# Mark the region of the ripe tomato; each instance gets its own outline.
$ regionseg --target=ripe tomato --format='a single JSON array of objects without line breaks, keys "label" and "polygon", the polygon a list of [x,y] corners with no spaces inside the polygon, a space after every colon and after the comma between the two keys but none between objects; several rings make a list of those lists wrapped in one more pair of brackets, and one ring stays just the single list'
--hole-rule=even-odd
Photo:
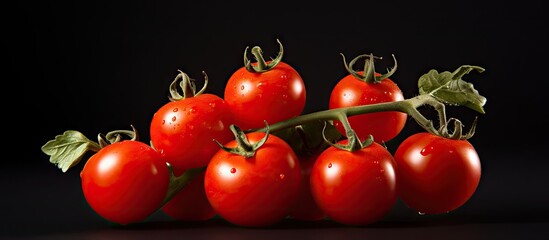
[{"label": "ripe tomato", "polygon": [[232,117],[228,107],[223,99],[213,94],[205,93],[183,99],[169,102],[157,110],[152,119],[150,126],[150,136],[152,144],[156,150],[160,152],[167,162],[171,164],[175,172],[182,172],[187,169],[202,167],[206,166],[213,155],[219,150],[219,146],[212,140],[215,139],[222,143],[234,139],[229,127],[232,122]]},{"label": "ripe tomato", "polygon": [[[400,88],[390,78],[386,78],[377,82],[370,82],[359,79],[352,74],[349,74],[341,79],[333,88],[329,100],[329,109],[348,107],[388,102],[405,100],[403,94]],[[348,118],[350,124],[360,138],[365,139],[369,134],[373,135],[375,141],[379,143],[387,142],[392,139],[400,133],[404,127],[408,116],[404,113],[396,111],[387,111],[383,112],[371,113],[353,116]],[[341,134],[345,135],[345,130],[340,121],[336,120],[333,125],[339,130]],[[358,71],[357,74],[364,74],[364,71]],[[374,76],[382,76],[378,72]]]},{"label": "ripe tomato", "polygon": [[395,153],[395,159],[398,165],[399,177],[399,196],[408,206],[416,211],[427,214],[436,214],[449,212],[463,205],[474,193],[479,183],[481,174],[481,166],[477,152],[468,140],[453,140],[425,132],[421,132],[410,136],[401,143]]},{"label": "ripe tomato", "polygon": [[166,164],[161,155],[148,145],[141,142],[130,140],[123,140],[106,146],[89,158],[80,174],[83,193],[88,203],[95,212],[107,220],[123,225],[142,221],[160,208],[168,189],[169,181],[169,172]]},{"label": "ripe tomato", "polygon": [[318,206],[313,197],[311,192],[310,181],[311,172],[315,162],[319,154],[314,154],[308,155],[304,155],[300,157],[301,175],[301,189],[299,193],[299,197],[293,209],[289,214],[289,216],[295,219],[305,221],[312,221],[324,219],[326,217],[324,213]]},{"label": "ripe tomato", "polygon": [[[243,129],[259,128],[264,126],[264,120],[271,124],[300,115],[305,107],[306,95],[305,85],[299,73],[291,66],[284,62],[280,61],[272,68],[263,72],[251,72],[244,66],[234,72],[230,77],[226,85],[224,93],[224,99],[230,107],[235,117],[235,124]],[[258,66],[258,63],[251,63],[252,66]],[[273,61],[267,61],[267,65]]]},{"label": "ripe tomato", "polygon": [[184,221],[200,221],[209,219],[214,217],[216,214],[207,199],[204,188],[204,180],[205,172],[203,171],[195,177],[169,201],[160,209],[167,215],[177,220]]},{"label": "ripe tomato", "polygon": [[[396,202],[397,198],[397,187],[396,164],[391,154],[380,144],[374,142],[370,145],[352,152],[339,149],[332,146],[323,151],[317,159],[312,169],[310,182],[313,198],[328,217],[342,224],[355,225],[367,225],[380,220],[387,215]],[[345,144],[348,140],[343,140],[339,142]]]},{"label": "ripe tomato", "polygon": [[[220,149],[212,158],[210,163],[207,167],[204,184],[207,197],[212,206],[220,216],[229,222],[237,225],[249,227],[257,227],[271,225],[283,219],[287,216],[298,196],[300,188],[301,174],[298,158],[290,146],[280,138],[270,134],[265,144],[257,149],[254,156],[249,158]],[[263,139],[266,133],[260,132],[247,133],[248,140],[252,145]],[[228,142],[225,147],[237,147],[237,141]]]}]

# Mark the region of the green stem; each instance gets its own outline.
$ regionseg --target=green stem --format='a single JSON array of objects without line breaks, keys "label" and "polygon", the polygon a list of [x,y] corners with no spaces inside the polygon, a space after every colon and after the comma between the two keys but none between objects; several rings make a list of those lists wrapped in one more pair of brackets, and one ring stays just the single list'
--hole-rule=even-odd
[{"label": "green stem", "polygon": [[[434,127],[431,121],[422,114],[416,109],[424,105],[430,105],[435,107],[439,114],[440,122],[446,122],[446,117],[444,108],[444,104],[440,103],[430,95],[420,95],[416,97],[404,100],[392,102],[388,102],[350,107],[333,109],[316,112],[302,115],[283,121],[269,125],[269,130],[272,132],[276,132],[288,128],[314,121],[321,120],[338,120],[343,115],[348,117],[358,115],[370,113],[390,111],[396,111],[403,112],[414,118],[419,125],[429,132],[436,133],[437,131]],[[267,128],[260,128],[247,131],[248,132],[262,131],[265,132]]]},{"label": "green stem", "polygon": [[256,46],[251,49],[252,56],[253,55],[257,62],[257,67],[260,69],[265,69],[267,66],[267,64],[262,55],[263,53],[260,47]]},{"label": "green stem", "polygon": [[170,181],[168,191],[166,196],[164,199],[162,206],[164,205],[170,200],[182,189],[195,177],[203,171],[205,171],[206,167],[196,168],[191,169],[186,171],[181,175],[176,177],[173,173],[173,172],[170,166],[169,166],[172,176],[171,174]]},{"label": "green stem", "polygon": [[[366,105],[325,110],[302,115],[261,128],[248,130],[242,133],[259,132],[274,133],[289,128],[298,126],[309,122],[321,120],[327,121],[332,120],[340,120],[348,132],[352,134],[352,130],[347,118],[352,116],[378,112],[397,111],[405,113],[411,117],[422,127],[427,131],[434,134],[440,134],[439,130],[435,129],[432,121],[426,118],[422,113],[418,111],[418,108],[427,105],[434,107],[438,113],[440,126],[447,126],[445,109],[445,105],[437,100],[429,94],[423,94],[413,98],[392,102],[388,102]],[[172,173],[169,190],[164,202],[167,202],[191,180],[202,171],[204,171],[205,167],[201,168],[190,169],[180,176],[176,178]]]}]

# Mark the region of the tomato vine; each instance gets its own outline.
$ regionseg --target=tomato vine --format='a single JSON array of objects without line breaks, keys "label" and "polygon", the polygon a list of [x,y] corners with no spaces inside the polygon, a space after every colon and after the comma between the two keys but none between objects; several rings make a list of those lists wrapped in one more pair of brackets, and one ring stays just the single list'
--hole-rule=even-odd
[{"label": "tomato vine", "polygon": [[[363,105],[336,108],[285,118],[279,121],[267,122],[266,127],[249,128],[243,132],[234,123],[230,127],[236,138],[232,143],[233,149],[223,145],[228,139],[215,139],[215,135],[207,135],[214,139],[205,139],[209,141],[223,140],[218,143],[220,151],[226,151],[225,158],[229,154],[238,154],[245,158],[253,157],[256,150],[260,149],[267,139],[268,134],[272,134],[288,143],[299,157],[317,148],[316,155],[322,150],[331,147],[353,153],[366,148],[374,143],[375,137],[358,136],[349,117],[374,113],[394,111],[403,113],[410,117],[429,134],[445,139],[454,140],[467,140],[474,135],[477,119],[472,124],[468,132],[463,129],[463,123],[457,118],[447,118],[446,106],[464,106],[483,115],[486,98],[479,94],[472,84],[462,79],[472,71],[484,72],[484,68],[472,65],[462,65],[452,72],[431,70],[419,77],[418,83],[419,95],[407,99],[389,102],[382,102]],[[123,141],[122,135],[130,136],[132,141],[137,141],[137,131],[132,127],[132,131],[120,130],[110,132],[106,135],[99,134],[97,142],[91,141],[78,131],[71,130],[67,131],[44,144],[41,149],[46,154],[50,156],[50,162],[65,172],[77,164],[88,150],[99,153],[108,146]],[[169,173],[169,183],[166,188],[164,199],[157,209],[159,209],[169,201],[195,177],[207,170],[208,158],[214,154],[211,149],[200,161],[199,167],[178,167],[175,172],[171,163],[166,161],[166,167]],[[184,91],[184,96],[179,95],[175,89],[176,80],[169,86],[173,97],[171,101],[209,96],[221,102],[215,95],[204,94],[206,85],[197,93],[195,85],[185,73],[181,72],[176,79],[184,79],[180,84]],[[282,63],[282,46],[279,41],[281,51],[276,59],[266,62],[261,56],[261,50],[256,47],[251,50],[259,61],[253,66],[245,55],[245,66],[238,71],[249,71],[251,75],[265,73]],[[352,70],[346,63],[346,67],[353,77],[369,77],[370,82],[378,82],[392,74],[395,69],[384,75],[376,74],[373,68],[373,61],[380,58],[370,55],[361,55],[350,62],[350,67],[360,58],[365,58],[366,64],[364,76]],[[438,122],[429,119],[419,111],[424,106],[432,107],[437,112]],[[265,135],[264,140],[258,140],[251,146],[247,139],[248,135],[256,136],[259,132]],[[125,219],[119,222],[125,224],[132,221],[138,221],[143,218],[142,214],[137,218]],[[335,120],[343,126],[345,134],[341,134],[334,125]],[[159,146],[164,140],[160,136],[155,144]],[[350,223],[371,222],[352,219]],[[299,109],[293,115],[300,111],[303,106],[299,105]],[[192,121],[200,123],[200,119]],[[173,150],[182,152],[180,148]],[[206,143],[204,139],[198,142]],[[174,157],[174,162],[180,157]],[[219,114],[218,118],[225,117]]]}]

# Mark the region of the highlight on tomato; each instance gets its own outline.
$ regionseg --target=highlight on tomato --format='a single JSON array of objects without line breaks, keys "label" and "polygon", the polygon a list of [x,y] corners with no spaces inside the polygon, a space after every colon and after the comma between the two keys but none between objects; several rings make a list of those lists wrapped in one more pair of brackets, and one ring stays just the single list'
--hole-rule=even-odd
[{"label": "highlight on tomato", "polygon": [[323,212],[331,219],[342,224],[358,226],[365,226],[382,220],[390,211],[397,202],[397,165],[391,153],[382,145],[374,141],[371,137],[361,143],[355,132],[351,132],[347,139],[342,140],[323,151],[317,158],[311,172],[310,182],[313,198]]},{"label": "highlight on tomato", "polygon": [[238,69],[231,75],[226,84],[223,97],[229,106],[235,117],[235,124],[244,130],[263,127],[266,120],[269,123],[275,123],[300,115],[305,107],[306,97],[306,90],[304,82],[297,70],[287,63],[282,61],[283,53],[283,46],[277,38],[280,48],[280,50],[276,58],[266,61],[263,57],[261,48],[257,46],[253,47],[251,51],[257,62],[252,62],[247,58],[248,50],[247,46],[244,52],[244,66]]},{"label": "highlight on tomato", "polygon": [[125,140],[107,146],[92,156],[86,163],[81,173],[82,187],[85,198],[93,210],[107,220],[121,224],[128,224],[143,221],[157,210],[161,205],[167,192],[169,181],[168,169],[160,154],[146,144],[138,141]]},{"label": "highlight on tomato", "polygon": [[[179,173],[189,169],[203,167],[207,165],[211,158],[219,149],[213,139],[223,143],[232,140],[232,134],[228,126],[234,122],[229,107],[223,99],[216,95],[205,92],[208,81],[207,75],[204,71],[205,83],[201,90],[196,91],[195,80],[190,78],[186,73],[180,71],[170,86],[170,101],[161,107],[154,113],[150,125],[150,132],[151,144],[173,168],[175,173]],[[180,89],[184,94],[178,93]]]},{"label": "highlight on tomato", "polygon": [[[162,156],[150,146],[137,140],[137,135],[134,128],[133,132],[120,130],[110,132],[105,136],[100,134],[98,143],[91,141],[78,131],[69,130],[58,136],[53,140],[47,142],[42,148],[43,152],[51,156],[50,161],[55,164],[65,172],[79,162],[87,151],[95,152],[86,162],[80,174],[82,190],[87,203],[98,215],[111,222],[123,225],[144,221],[161,207],[168,190],[170,179],[169,170]],[[126,140],[122,138],[121,134],[132,136],[132,140]]]},{"label": "highlight on tomato", "polygon": [[466,139],[444,137],[428,132],[420,132],[407,137],[398,147],[394,155],[399,170],[399,196],[407,206],[422,214],[440,214],[452,211],[463,205],[471,198],[479,184],[481,176],[481,165],[479,156],[472,144]]},{"label": "highlight on tomato", "polygon": [[[352,59],[347,65],[344,55],[342,54],[345,67],[349,74],[342,78],[332,89],[329,100],[329,109],[349,107],[405,100],[401,90],[395,82],[389,78],[396,71],[397,67],[396,59],[393,57],[395,64],[393,68],[388,72],[384,74],[377,73],[374,66],[374,61],[381,58],[368,54],[360,55]],[[356,133],[362,138],[367,138],[369,134],[373,136],[375,141],[382,144],[389,141],[395,137],[401,132],[405,125],[407,120],[407,114],[399,111],[385,111],[360,115],[348,117],[348,120]],[[355,63],[361,59],[365,59],[364,70],[358,71],[353,69]],[[339,120],[334,120],[334,126],[343,134],[345,134],[345,130],[342,124]]]},{"label": "highlight on tomato", "polygon": [[233,224],[248,227],[262,227],[274,224],[284,219],[289,213],[296,201],[300,190],[301,174],[299,159],[289,145],[278,137],[267,132],[254,132],[246,134],[236,126],[230,125],[235,135],[235,140],[231,141],[224,145],[220,144],[221,148],[212,158],[206,170],[204,185],[207,197],[212,206],[222,218]]}]

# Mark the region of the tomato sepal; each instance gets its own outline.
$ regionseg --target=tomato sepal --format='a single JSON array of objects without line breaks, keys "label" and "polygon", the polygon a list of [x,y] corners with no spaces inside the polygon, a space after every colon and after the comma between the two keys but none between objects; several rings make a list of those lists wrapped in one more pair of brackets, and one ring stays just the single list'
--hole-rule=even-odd
[{"label": "tomato sepal", "polygon": [[244,65],[247,71],[254,73],[260,73],[268,71],[274,68],[279,64],[282,59],[283,55],[283,46],[278,38],[277,42],[279,45],[279,52],[275,58],[268,62],[264,59],[262,50],[259,46],[255,46],[250,50],[256,61],[256,64],[252,64],[251,60],[249,60],[247,56],[249,47],[246,47],[244,53]]},{"label": "tomato sepal", "polygon": [[[204,93],[207,87],[208,83],[208,77],[205,71],[202,72],[204,76],[204,85],[197,93],[196,88],[195,79],[190,78],[184,71],[178,70],[179,74],[177,74],[175,78],[172,82],[169,87],[170,96],[168,96],[170,101],[176,101],[185,99],[193,97]],[[179,91],[180,90],[182,91],[183,95],[180,94]],[[179,86],[180,89],[178,89],[178,84]]]},{"label": "tomato sepal", "polygon": [[[387,73],[383,74],[379,74],[375,71],[374,60],[382,60],[382,57],[374,56],[372,53],[359,55],[351,60],[349,63],[347,63],[344,54],[340,53],[343,59],[344,66],[347,72],[359,80],[368,83],[378,83],[385,79],[389,78],[391,76],[396,72],[397,66],[397,62],[394,54],[392,55],[394,63],[394,65]],[[365,58],[364,69],[363,67],[362,73],[358,72],[353,69],[354,64],[361,58]]]},{"label": "tomato sepal", "polygon": [[230,129],[234,135],[237,143],[237,146],[233,148],[227,147],[215,139],[213,141],[220,146],[220,148],[227,152],[234,154],[240,155],[246,158],[250,158],[254,156],[257,149],[259,149],[268,139],[269,134],[270,130],[268,125],[265,120],[266,127],[265,136],[259,141],[253,144],[249,142],[247,138],[246,133],[237,126],[233,124],[230,125]]}]

